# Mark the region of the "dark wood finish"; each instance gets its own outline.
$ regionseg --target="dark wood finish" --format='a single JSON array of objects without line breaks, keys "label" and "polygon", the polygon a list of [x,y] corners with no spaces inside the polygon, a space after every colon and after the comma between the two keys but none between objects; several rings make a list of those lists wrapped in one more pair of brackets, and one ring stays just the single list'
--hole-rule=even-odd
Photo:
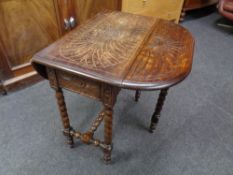
[{"label": "dark wood finish", "polygon": [[3,81],[3,85],[6,92],[11,92],[27,87],[36,83],[42,80],[42,77],[38,75],[35,71],[28,73],[21,76],[20,76],[6,80],[7,81]]},{"label": "dark wood finish", "polygon": [[135,96],[135,100],[137,103],[140,97],[141,93],[141,91],[140,90],[136,90]]},{"label": "dark wood finish", "polygon": [[35,82],[36,79],[34,73],[33,75],[34,69],[30,64],[30,60],[33,54],[45,47],[54,41],[59,38],[59,30],[57,22],[56,13],[54,5],[54,0],[39,0],[41,1],[33,0],[28,1],[22,0],[2,0],[0,3],[0,19],[1,23],[0,28],[0,66],[3,71],[3,85],[7,84],[5,89],[8,91],[14,89],[25,87],[25,86]]},{"label": "dark wood finish", "polygon": [[163,106],[167,95],[168,89],[162,89],[159,95],[159,96],[156,106],[155,111],[152,116],[151,121],[150,128],[149,130],[152,134],[154,130],[155,130],[158,123],[159,122],[160,114],[162,110],[162,108]]},{"label": "dark wood finish", "polygon": [[0,91],[2,90],[4,95],[8,93],[6,92],[10,92],[18,90],[34,84],[42,80],[41,76],[38,75],[34,70],[30,63],[26,63],[21,66],[14,67],[11,71],[11,73],[13,73],[12,78],[8,77],[4,72],[4,68],[0,69],[3,73],[0,73],[2,75],[0,76],[1,82],[1,86]]},{"label": "dark wood finish", "polygon": [[119,86],[121,86],[123,78],[125,77],[141,45],[148,36],[154,25],[155,19],[152,18],[117,12],[111,13],[101,13],[84,25],[82,25],[68,34],[62,39],[35,55],[33,62],[44,63],[48,65],[59,67],[65,70],[64,68],[70,70],[69,72],[81,75],[84,75],[95,80],[100,80],[106,82],[110,82]]},{"label": "dark wood finish", "polygon": [[56,96],[59,109],[62,121],[63,127],[65,131],[64,132],[68,139],[68,142],[67,143],[71,146],[69,147],[73,147],[74,143],[73,138],[73,136],[69,134],[67,136],[66,132],[67,133],[66,131],[68,130],[69,132],[71,129],[71,128],[68,115],[65,102],[64,99],[63,93],[61,88],[57,88],[56,90],[55,88],[56,94]]},{"label": "dark wood finish", "polygon": [[[171,86],[183,80],[188,75],[191,70],[193,53],[194,41],[191,35],[187,30],[180,26],[171,22],[150,17],[146,17],[118,12],[104,13],[98,15],[84,25],[82,25],[68,34],[62,39],[35,55],[33,62],[58,68],[71,73],[90,78],[94,80],[113,84],[119,87],[134,89],[143,89],[152,90],[159,89]],[[168,48],[171,51],[167,52]]]},{"label": "dark wood finish", "polygon": [[0,2],[0,19],[1,23],[0,28],[0,43],[2,51],[1,55],[2,59],[8,60],[9,64],[11,68],[29,62],[33,54],[44,47],[51,43],[58,38],[58,28],[56,20],[55,12],[54,7],[53,0],[39,0],[41,1],[33,0],[28,1],[16,0],[5,0]]},{"label": "dark wood finish", "polygon": [[192,10],[201,8],[216,4],[218,1],[219,0],[185,0],[183,8],[184,11]]},{"label": "dark wood finish", "polygon": [[105,113],[104,120],[104,143],[106,144],[107,148],[104,149],[104,159],[105,163],[109,164],[111,160],[112,142],[112,125],[113,111],[113,107],[116,101],[117,95],[119,91],[119,89],[112,86],[106,85],[108,84],[103,84],[102,87],[101,93],[103,105],[104,105],[104,115]]},{"label": "dark wood finish", "polygon": [[[4,54],[3,49],[0,43],[0,71],[1,80],[5,80],[11,78],[13,75],[13,73],[10,68],[6,59],[3,59],[6,57],[1,56],[1,54]],[[1,37],[0,39],[1,41]]]},{"label": "dark wood finish", "polygon": [[12,73],[13,71],[14,77],[16,77],[21,76],[27,73],[33,72],[34,70],[34,69],[30,63],[26,63],[18,66],[16,66],[12,68]]},{"label": "dark wood finish", "polygon": [[[12,82],[15,78],[21,81],[16,87],[12,87],[15,83],[12,84],[10,89],[22,88],[27,84],[31,84],[34,77],[23,79],[24,75],[31,73],[34,71],[29,61],[34,53],[53,42],[74,28],[79,22],[83,22],[100,11],[108,9],[111,10],[120,9],[121,5],[121,0],[43,0],[39,1],[35,0],[28,1],[20,0],[4,0],[0,2],[0,20],[2,25],[0,25],[0,66],[2,70],[3,77],[2,80],[9,80]],[[65,21],[68,22],[68,28],[66,28]],[[73,18],[73,25],[71,25],[71,18]],[[22,85],[24,86],[17,86]]]},{"label": "dark wood finish", "polygon": [[[105,144],[111,146],[112,144],[112,119],[113,111],[112,107],[108,106],[105,106],[105,110],[104,127],[104,140]],[[113,150],[109,149],[104,149],[104,160],[106,163],[110,163],[111,159],[111,151]]]},{"label": "dark wood finish", "polygon": [[0,92],[2,95],[6,95],[7,93],[3,84],[2,80],[0,80]]},{"label": "dark wood finish", "polygon": [[218,3],[218,0],[185,0],[184,3],[180,19],[180,21],[183,21],[185,17],[187,11],[198,9],[213,5]]},{"label": "dark wood finish", "polygon": [[0,94],[6,95],[7,93],[3,84],[3,72],[2,65],[0,65]]},{"label": "dark wood finish", "polygon": [[[188,75],[191,70],[193,53],[194,41],[191,35],[187,30],[180,26],[171,22],[154,18],[119,12],[110,12],[100,13],[84,24],[78,27],[53,44],[39,52],[33,57],[32,62],[36,70],[45,78],[49,79],[51,87],[56,89],[59,106],[65,130],[64,133],[70,138],[75,138],[80,139],[83,143],[98,146],[104,150],[104,159],[107,164],[111,161],[112,140],[112,122],[113,108],[118,94],[121,88],[140,90],[155,90],[162,89],[157,106],[153,122],[156,120],[162,109],[163,102],[168,88],[180,82]],[[61,88],[63,88],[100,101],[103,103],[103,109],[87,132],[83,133],[74,130],[68,123],[68,117]],[[104,119],[104,142],[94,138],[94,133]]]},{"label": "dark wood finish", "polygon": [[174,23],[163,20],[156,20],[154,28],[147,42],[142,47],[140,52],[136,58],[122,84],[125,88],[136,89],[134,88],[141,89],[154,90],[169,87],[183,80],[190,72],[192,64],[193,51],[194,43],[193,39],[189,32],[182,27]]},{"label": "dark wood finish", "polygon": [[[116,97],[119,91],[119,89],[115,87],[111,86],[98,82],[94,82],[87,79],[84,80],[83,78],[79,76],[75,77],[71,74],[65,72],[65,78],[67,82],[63,82],[64,78],[63,73],[58,70],[48,68],[47,71],[50,82],[51,87],[55,89],[56,92],[56,96],[58,104],[64,129],[64,133],[68,139],[68,143],[72,148],[74,145],[73,138],[80,139],[83,143],[88,144],[92,144],[98,146],[104,150],[104,159],[107,164],[111,161],[112,139],[112,119],[113,107],[116,101]],[[63,94],[61,88],[64,88],[76,92],[80,94],[85,95],[93,99],[97,99],[103,102],[104,109],[100,113],[95,120],[91,127],[87,132],[83,133],[76,131],[71,127],[65,103]],[[105,140],[103,141],[94,138],[94,132],[97,130],[103,119],[105,124],[104,135]]]}]

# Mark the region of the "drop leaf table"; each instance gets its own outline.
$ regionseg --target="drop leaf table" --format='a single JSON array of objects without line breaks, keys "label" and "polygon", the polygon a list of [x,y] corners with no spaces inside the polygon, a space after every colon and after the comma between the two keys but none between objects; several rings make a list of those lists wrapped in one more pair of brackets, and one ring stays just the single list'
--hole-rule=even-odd
[{"label": "drop leaf table", "polygon": [[[150,131],[153,132],[159,119],[163,104],[169,88],[185,79],[191,70],[194,46],[194,39],[188,31],[179,25],[165,20],[126,13],[113,11],[114,12],[102,12],[78,27],[51,45],[34,55],[31,62],[40,75],[49,80],[51,87],[56,91],[56,97],[64,129],[63,132],[68,139],[68,144],[72,147],[74,144],[73,138],[80,139],[83,143],[94,145],[103,149],[105,162],[109,164],[111,160],[112,142],[112,127],[113,107],[116,102],[117,96],[121,89],[125,89],[136,90],[135,100],[138,100],[142,90],[146,91],[161,90],[155,110],[151,120]],[[71,127],[63,94],[62,89],[66,89],[102,102],[103,108],[88,131],[82,134]],[[103,120],[104,122],[104,141],[94,138],[94,133]]]}]

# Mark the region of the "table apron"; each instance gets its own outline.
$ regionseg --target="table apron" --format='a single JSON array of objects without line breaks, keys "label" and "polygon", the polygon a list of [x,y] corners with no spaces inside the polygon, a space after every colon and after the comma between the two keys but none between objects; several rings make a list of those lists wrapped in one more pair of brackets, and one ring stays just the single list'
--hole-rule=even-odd
[{"label": "table apron", "polygon": [[106,83],[100,82],[86,78],[76,75],[60,70],[48,67],[47,68],[47,72],[50,83],[50,86],[55,89],[59,88],[63,88],[81,95],[86,96],[92,99],[98,100],[102,102],[106,105],[110,105],[111,106],[115,104],[117,95],[119,93],[120,89],[121,88],[110,85]]}]

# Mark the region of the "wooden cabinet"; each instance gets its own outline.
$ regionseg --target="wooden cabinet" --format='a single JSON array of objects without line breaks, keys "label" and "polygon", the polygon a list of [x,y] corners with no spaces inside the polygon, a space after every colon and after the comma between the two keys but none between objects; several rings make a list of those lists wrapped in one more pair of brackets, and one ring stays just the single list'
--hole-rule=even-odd
[{"label": "wooden cabinet", "polygon": [[2,73],[1,79],[6,80],[4,83],[7,90],[14,86],[18,86],[26,83],[20,81],[24,79],[27,79],[31,81],[34,81],[38,79],[37,75],[30,64],[30,60],[33,54],[44,47],[48,45],[54,41],[59,38],[59,27],[57,23],[56,13],[53,0],[0,0],[0,19],[1,23],[0,28],[0,43],[1,75]]},{"label": "wooden cabinet", "polygon": [[186,10],[191,10],[200,8],[215,4],[219,1],[217,0],[185,0],[185,1],[184,5],[183,10],[188,11]]},{"label": "wooden cabinet", "polygon": [[53,0],[33,0],[21,2],[20,0],[9,0],[7,1],[0,2],[0,19],[1,23],[0,28],[1,47],[3,50],[4,54],[2,54],[8,61],[9,65],[12,70],[17,70],[17,68],[23,64],[28,63],[32,55],[37,51],[50,43],[58,38],[58,29],[55,12],[53,4]]},{"label": "wooden cabinet", "polygon": [[0,28],[0,91],[5,88],[7,91],[39,80],[39,77],[30,64],[30,60],[33,54],[45,47],[59,38],[64,34],[71,30],[78,24],[82,23],[90,17],[101,11],[106,9],[113,10],[119,9],[121,5],[119,0],[0,0],[0,19],[1,23]]},{"label": "wooden cabinet", "polygon": [[218,3],[218,0],[185,0],[184,3],[184,5],[182,11],[181,20],[184,20],[185,15],[186,11],[197,9],[213,5]]},{"label": "wooden cabinet", "polygon": [[98,12],[106,10],[120,10],[121,8],[121,1],[119,0],[74,0],[75,2],[75,7],[76,19],[78,19],[78,23],[80,24],[84,22],[84,21],[98,13]]},{"label": "wooden cabinet", "polygon": [[139,14],[144,15],[154,16],[160,18],[166,19],[169,20],[173,20],[177,22],[179,21],[180,15],[182,8],[183,4],[183,0],[168,0],[164,1],[148,0],[122,0],[122,11]]}]

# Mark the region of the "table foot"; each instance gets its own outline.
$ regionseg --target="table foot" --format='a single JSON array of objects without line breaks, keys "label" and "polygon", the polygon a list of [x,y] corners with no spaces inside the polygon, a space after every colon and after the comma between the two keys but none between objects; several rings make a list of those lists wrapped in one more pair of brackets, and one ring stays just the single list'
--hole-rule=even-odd
[{"label": "table foot", "polygon": [[136,90],[135,97],[135,101],[138,102],[141,94],[141,91],[140,90]]},{"label": "table foot", "polygon": [[107,165],[111,164],[111,153],[109,153],[105,152],[103,159],[105,164]]},{"label": "table foot", "polygon": [[153,133],[156,129],[160,116],[161,115],[154,116],[153,114],[152,119],[153,117],[153,121],[151,121],[150,128],[149,127],[149,132]]},{"label": "table foot", "polygon": [[113,147],[113,145],[105,145],[104,152],[104,156],[103,157],[104,163],[108,165],[109,164],[111,164],[111,154]]},{"label": "table foot", "polygon": [[63,132],[63,134],[67,137],[67,141],[65,142],[71,147],[69,148],[74,148],[74,139],[72,135],[70,134],[72,130],[73,132],[73,128],[72,127],[68,129],[64,129]]},{"label": "table foot", "polygon": [[155,130],[158,123],[159,122],[160,114],[162,110],[162,108],[164,104],[168,90],[168,88],[166,89],[162,89],[159,95],[159,96],[156,106],[155,111],[152,116],[151,121],[150,127],[149,130],[152,134],[154,130]]}]

